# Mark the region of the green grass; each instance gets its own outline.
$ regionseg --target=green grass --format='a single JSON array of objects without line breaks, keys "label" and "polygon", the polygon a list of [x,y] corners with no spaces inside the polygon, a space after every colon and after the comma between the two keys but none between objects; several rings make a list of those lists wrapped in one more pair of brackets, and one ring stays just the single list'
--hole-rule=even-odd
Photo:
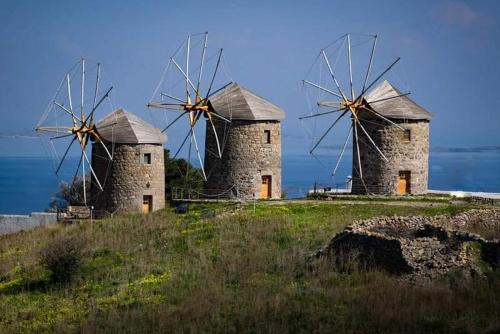
[{"label": "green grass", "polygon": [[[139,215],[124,216],[89,224],[61,225],[0,237],[0,332],[73,332],[96,333],[122,332],[135,333],[164,332],[410,332],[481,332],[500,328],[500,291],[498,273],[493,271],[487,279],[468,282],[456,278],[424,287],[411,286],[381,272],[356,271],[351,274],[335,273],[323,262],[312,270],[307,264],[309,256],[353,220],[382,215],[430,215],[459,212],[472,206],[427,205],[423,206],[349,203],[311,202],[285,204],[258,202],[254,212],[252,204],[238,209],[234,204],[191,205],[188,214],[178,216],[168,209],[147,216]],[[77,236],[85,241],[82,264],[75,279],[67,284],[52,284],[49,273],[39,263],[39,251],[53,239],[61,236]],[[208,211],[218,213],[219,217],[203,219]],[[232,216],[225,213],[236,210]]]}]

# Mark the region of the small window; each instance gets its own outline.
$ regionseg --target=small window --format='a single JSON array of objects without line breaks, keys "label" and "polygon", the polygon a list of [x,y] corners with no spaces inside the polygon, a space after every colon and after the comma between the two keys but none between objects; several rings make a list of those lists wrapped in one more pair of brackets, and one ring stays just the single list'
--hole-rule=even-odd
[{"label": "small window", "polygon": [[143,156],[143,163],[146,164],[151,164],[151,153],[144,153]]},{"label": "small window", "polygon": [[407,141],[411,141],[411,130],[409,129],[405,129],[407,130],[404,130],[403,136],[403,140]]},{"label": "small window", "polygon": [[269,144],[271,143],[271,130],[264,130],[264,143]]}]

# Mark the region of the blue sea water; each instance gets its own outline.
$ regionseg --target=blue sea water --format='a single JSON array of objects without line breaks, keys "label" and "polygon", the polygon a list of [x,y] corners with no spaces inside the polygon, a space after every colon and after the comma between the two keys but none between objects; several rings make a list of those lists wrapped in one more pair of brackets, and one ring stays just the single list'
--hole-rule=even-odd
[{"label": "blue sea water", "polygon": [[[429,159],[429,189],[438,190],[454,190],[488,192],[500,192],[500,150],[469,152],[431,152]],[[312,188],[315,182],[320,186],[344,188],[347,177],[351,175],[351,168],[352,155],[345,155],[340,164],[335,179],[330,175],[336,163],[337,153],[329,156],[315,158],[307,155],[292,155],[283,157],[283,189],[289,197],[299,197]]]},{"label": "blue sea water", "polygon": [[[0,214],[25,214],[35,211],[42,211],[47,208],[51,197],[58,189],[58,183],[63,179],[71,179],[72,175],[70,169],[62,171],[60,178],[56,177],[51,161],[47,158],[19,157],[0,157]],[[429,162],[429,188],[439,190],[453,190],[495,192],[500,192],[500,151],[484,151],[482,152],[431,152]],[[301,197],[316,183],[323,186],[336,186],[340,188],[345,187],[345,180],[351,173],[351,156],[347,155],[343,158],[335,179],[331,177],[331,171],[336,162],[335,153],[328,157],[315,158],[309,155],[289,155],[283,157],[282,186],[288,197]]]}]

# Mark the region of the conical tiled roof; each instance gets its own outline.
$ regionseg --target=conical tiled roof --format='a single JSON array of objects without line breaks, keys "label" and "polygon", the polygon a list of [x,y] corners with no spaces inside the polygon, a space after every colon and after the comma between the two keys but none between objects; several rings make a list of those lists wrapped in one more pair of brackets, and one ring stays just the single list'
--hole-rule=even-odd
[{"label": "conical tiled roof", "polygon": [[398,89],[393,86],[386,80],[385,80],[368,93],[365,98],[371,108],[382,115],[388,118],[398,119],[429,120],[432,118],[432,114],[417,104],[407,96],[392,98],[391,97],[397,96],[402,94]]},{"label": "conical tiled roof", "polygon": [[122,108],[119,108],[96,123],[96,127],[99,135],[109,142],[128,144],[163,144],[167,137],[159,130],[135,115]]},{"label": "conical tiled roof", "polygon": [[221,116],[235,120],[282,120],[285,116],[284,111],[275,105],[250,91],[244,87],[236,83],[232,83],[209,99],[210,103],[215,111]]}]

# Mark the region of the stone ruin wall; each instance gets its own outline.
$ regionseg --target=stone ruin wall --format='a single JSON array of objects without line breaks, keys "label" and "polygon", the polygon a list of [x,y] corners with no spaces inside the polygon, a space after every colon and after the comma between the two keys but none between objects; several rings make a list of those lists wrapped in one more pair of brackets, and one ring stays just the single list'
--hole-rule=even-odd
[{"label": "stone ruin wall", "polygon": [[403,139],[403,131],[397,127],[384,121],[382,126],[370,122],[382,123],[380,119],[364,119],[360,122],[388,160],[387,162],[380,156],[362,130],[358,128],[359,141],[361,156],[361,162],[364,186],[357,171],[358,163],[355,136],[353,134],[353,174],[352,193],[359,194],[364,194],[368,188],[368,193],[397,195],[397,179],[400,171],[410,171],[410,194],[426,194],[428,189],[429,128],[429,122],[425,120],[412,121],[392,120],[402,127],[410,130],[411,141]]},{"label": "stone ruin wall", "polygon": [[[233,120],[230,126],[224,131],[225,122],[220,121],[214,122],[221,144],[224,140],[225,131],[225,145],[220,144],[223,148],[222,160],[210,152],[217,152],[216,140],[210,124],[207,123],[205,159],[205,167],[208,179],[204,187],[204,192],[210,196],[233,197],[244,199],[252,199],[255,192],[257,200],[260,196],[261,185],[263,174],[272,176],[271,189],[271,198],[281,198],[281,130],[279,121],[253,121]],[[265,143],[264,130],[271,130],[271,144]]]},{"label": "stone ruin wall", "polygon": [[[105,178],[104,191],[100,192],[96,185],[92,185],[92,202],[96,210],[105,210],[111,213],[116,211],[121,213],[130,212],[142,212],[143,198],[144,195],[153,195],[153,201],[152,208],[154,212],[165,207],[165,184],[164,161],[164,151],[162,145],[144,144],[115,144],[112,164],[109,166],[108,161],[99,158],[99,156],[107,156],[101,144],[95,143],[92,146],[92,164],[94,169],[100,180]],[[143,164],[143,156],[146,153],[151,153],[151,164]],[[108,143],[108,148],[111,152],[111,147]],[[107,171],[109,172],[106,179],[105,175]]]},{"label": "stone ruin wall", "polygon": [[326,256],[330,258],[334,267],[342,270],[345,266],[344,262],[351,262],[355,261],[368,268],[376,268],[385,270],[394,274],[405,275],[409,280],[434,278],[445,274],[453,269],[464,269],[468,272],[480,274],[489,267],[497,269],[500,265],[500,244],[497,237],[500,214],[500,209],[474,209],[465,212],[453,215],[398,217],[376,217],[351,223],[344,231],[338,234],[326,245],[313,254],[311,260]]}]

